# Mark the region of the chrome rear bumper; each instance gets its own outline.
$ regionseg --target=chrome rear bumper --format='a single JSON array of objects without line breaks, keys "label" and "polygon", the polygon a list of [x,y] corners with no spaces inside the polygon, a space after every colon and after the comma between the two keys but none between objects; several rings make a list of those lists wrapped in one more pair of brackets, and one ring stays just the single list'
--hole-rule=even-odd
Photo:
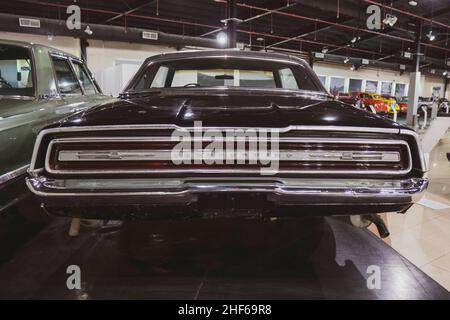
[{"label": "chrome rear bumper", "polygon": [[200,195],[213,194],[223,194],[250,193],[265,194],[268,201],[278,204],[295,205],[340,205],[359,204],[372,205],[395,204],[409,204],[418,200],[428,185],[428,178],[414,178],[402,180],[348,179],[314,179],[280,178],[265,179],[253,178],[191,178],[179,179],[175,178],[153,179],[50,179],[42,177],[27,178],[28,188],[45,203],[67,203],[67,199],[73,199],[77,204],[84,203],[152,204],[158,205],[173,204],[185,204],[195,202]]}]

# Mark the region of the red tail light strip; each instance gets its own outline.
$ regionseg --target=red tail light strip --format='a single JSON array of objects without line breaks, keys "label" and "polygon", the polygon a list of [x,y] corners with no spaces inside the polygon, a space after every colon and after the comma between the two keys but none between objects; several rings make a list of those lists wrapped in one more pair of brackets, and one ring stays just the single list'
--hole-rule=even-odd
[{"label": "red tail light strip", "polygon": [[[217,163],[210,165],[203,163],[186,163],[176,166],[170,159],[172,147],[179,142],[170,141],[170,137],[122,137],[118,138],[78,138],[56,139],[51,141],[47,152],[45,169],[52,174],[107,174],[132,173],[258,173],[262,165],[252,162],[252,154],[244,150],[241,159],[245,159],[244,163],[223,164]],[[302,138],[288,139],[280,138],[278,155],[280,173],[316,174],[378,174],[400,175],[408,173],[412,166],[411,153],[407,143],[403,140],[347,139]]]}]

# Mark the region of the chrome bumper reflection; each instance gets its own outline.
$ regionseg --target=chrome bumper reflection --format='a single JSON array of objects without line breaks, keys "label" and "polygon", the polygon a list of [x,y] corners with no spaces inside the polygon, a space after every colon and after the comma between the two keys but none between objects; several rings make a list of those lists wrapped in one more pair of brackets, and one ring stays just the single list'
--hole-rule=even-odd
[{"label": "chrome bumper reflection", "polygon": [[269,199],[276,201],[282,200],[306,203],[314,203],[332,200],[344,203],[359,199],[365,203],[383,203],[414,202],[419,200],[428,184],[428,178],[414,178],[402,180],[350,179],[346,180],[340,179],[304,179],[292,178],[262,179],[240,178],[191,178],[181,179],[177,178],[153,179],[50,179],[43,177],[27,178],[27,184],[32,192],[41,197],[105,197],[109,198],[118,197],[126,198],[131,197],[164,198],[168,201],[172,197],[183,200],[191,199],[200,193],[219,193],[226,192],[233,193],[248,192],[268,194]]}]

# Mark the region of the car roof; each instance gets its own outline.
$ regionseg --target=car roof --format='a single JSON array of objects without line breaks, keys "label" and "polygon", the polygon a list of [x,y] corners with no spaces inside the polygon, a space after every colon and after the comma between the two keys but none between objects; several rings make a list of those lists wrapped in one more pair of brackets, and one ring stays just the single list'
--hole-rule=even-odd
[{"label": "car roof", "polygon": [[0,44],[10,45],[23,47],[24,48],[30,48],[28,49],[37,48],[45,48],[47,51],[61,55],[67,56],[72,58],[80,60],[80,58],[74,55],[61,50],[56,48],[32,42],[19,41],[15,40],[0,39]]},{"label": "car roof", "polygon": [[149,57],[146,61],[161,61],[170,60],[191,58],[212,57],[218,57],[222,56],[231,57],[241,57],[262,59],[287,61],[305,64],[307,63],[304,60],[296,56],[280,53],[269,52],[255,51],[250,51],[235,49],[213,49],[209,50],[191,50],[174,52],[168,53],[164,53]]}]

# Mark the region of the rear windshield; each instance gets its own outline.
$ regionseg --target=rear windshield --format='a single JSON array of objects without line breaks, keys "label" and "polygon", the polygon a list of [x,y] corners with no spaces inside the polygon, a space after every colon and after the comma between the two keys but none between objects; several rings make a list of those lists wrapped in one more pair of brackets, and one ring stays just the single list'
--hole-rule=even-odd
[{"label": "rear windshield", "polygon": [[152,65],[144,72],[133,89],[137,91],[155,88],[214,87],[231,87],[254,88],[280,89],[322,91],[322,87],[318,86],[316,76],[308,71],[304,66],[297,64],[275,62],[264,60],[259,60],[224,58],[200,58],[196,59],[185,59]]},{"label": "rear windshield", "polygon": [[34,96],[33,70],[30,50],[25,48],[9,45],[0,44],[0,96],[5,95],[30,96]]}]

